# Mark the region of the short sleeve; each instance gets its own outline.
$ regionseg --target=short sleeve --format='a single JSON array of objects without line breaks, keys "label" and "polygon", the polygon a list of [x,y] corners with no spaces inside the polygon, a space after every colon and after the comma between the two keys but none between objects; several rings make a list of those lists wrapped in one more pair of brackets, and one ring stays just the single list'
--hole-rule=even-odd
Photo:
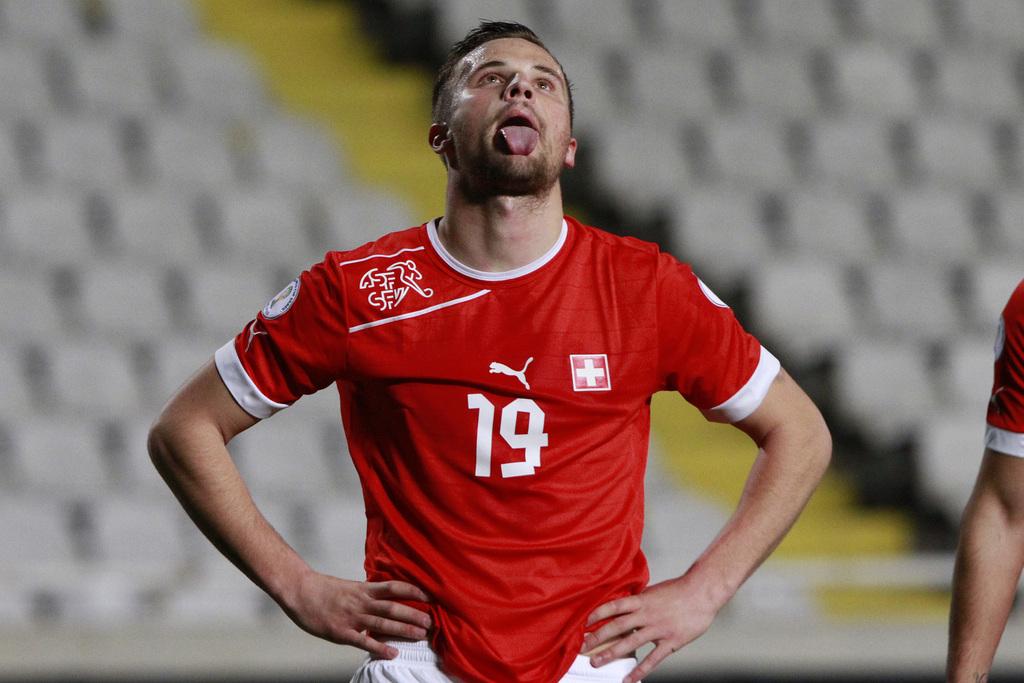
[{"label": "short sleeve", "polygon": [[275,296],[239,334],[216,352],[215,363],[221,378],[238,404],[252,416],[263,419],[294,402],[303,395],[313,393],[331,384],[345,373],[348,330],[346,322],[343,291],[335,260],[328,254],[324,261],[304,272]]},{"label": "short sleeve", "polygon": [[781,368],[778,360],[741,326],[731,309],[694,274],[690,267],[665,254],[660,254],[658,268],[659,369],[665,389],[675,390],[704,413],[709,420],[721,422],[736,422],[752,414],[760,405]]},{"label": "short sleeve", "polygon": [[986,432],[986,447],[1005,454],[1024,457],[1024,281],[1022,281],[1008,302],[1000,319],[995,347],[995,358],[993,388],[988,406]]}]

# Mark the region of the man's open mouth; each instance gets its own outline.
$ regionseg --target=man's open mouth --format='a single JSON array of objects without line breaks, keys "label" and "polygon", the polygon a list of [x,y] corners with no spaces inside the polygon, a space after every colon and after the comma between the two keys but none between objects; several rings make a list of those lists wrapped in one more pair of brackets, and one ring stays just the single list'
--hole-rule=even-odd
[{"label": "man's open mouth", "polygon": [[506,120],[499,126],[496,136],[496,145],[499,150],[512,155],[529,155],[536,147],[539,141],[539,134],[531,120],[524,116],[512,116]]}]

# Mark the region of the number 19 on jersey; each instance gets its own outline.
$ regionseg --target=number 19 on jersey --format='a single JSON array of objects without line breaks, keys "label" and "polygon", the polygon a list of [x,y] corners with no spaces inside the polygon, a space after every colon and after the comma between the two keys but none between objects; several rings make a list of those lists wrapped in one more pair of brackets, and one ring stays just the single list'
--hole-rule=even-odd
[{"label": "number 19 on jersey", "polygon": [[[548,434],[544,432],[545,413],[533,400],[525,398],[517,398],[502,408],[499,432],[504,441],[513,449],[522,449],[524,453],[524,461],[501,464],[502,477],[507,478],[533,475],[541,463],[541,449],[548,445]],[[468,409],[478,411],[476,441],[476,456],[475,475],[481,477],[489,477],[491,473],[491,458],[494,433],[495,405],[482,394],[468,394]],[[518,419],[520,413],[528,415],[526,433],[516,431]]]}]

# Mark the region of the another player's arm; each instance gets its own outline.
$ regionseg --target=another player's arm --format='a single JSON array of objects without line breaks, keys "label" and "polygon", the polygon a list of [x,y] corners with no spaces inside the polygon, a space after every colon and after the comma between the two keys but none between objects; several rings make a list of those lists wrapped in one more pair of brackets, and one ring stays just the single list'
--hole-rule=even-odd
[{"label": "another player's arm", "polygon": [[622,638],[592,658],[595,666],[629,654],[648,642],[657,646],[624,681],[634,683],[650,673],[665,657],[705,633],[715,616],[753,572],[776,547],[797,518],[827,468],[831,453],[831,439],[827,426],[813,402],[784,371],[780,372],[757,411],[735,425],[751,436],[760,449],[735,512],[709,547],[681,577],[650,586],[644,593],[610,602],[597,608],[590,617],[590,623],[613,617],[617,617],[585,638],[584,652],[618,638]]},{"label": "another player's arm", "polygon": [[947,668],[948,681],[973,683],[988,672],[1009,615],[1024,562],[1024,459],[986,449],[972,496],[964,511],[954,573]]},{"label": "another player's arm", "polygon": [[348,581],[315,572],[281,537],[258,510],[225,445],[234,437],[258,421],[235,403],[212,362],[207,364],[172,398],[154,424],[149,435],[149,451],[155,466],[195,523],[211,541],[232,562],[280,605],[293,621],[307,632],[333,642],[352,645],[382,657],[396,657],[398,652],[371,638],[366,632],[423,640],[430,626],[429,615],[394,601],[398,599],[428,600],[422,590],[403,582],[367,583]]}]

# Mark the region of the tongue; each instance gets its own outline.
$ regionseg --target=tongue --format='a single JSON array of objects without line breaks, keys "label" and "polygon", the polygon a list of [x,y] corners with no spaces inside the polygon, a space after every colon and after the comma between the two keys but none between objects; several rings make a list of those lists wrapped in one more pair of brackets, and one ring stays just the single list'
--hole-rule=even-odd
[{"label": "tongue", "polygon": [[512,155],[529,155],[535,148],[539,139],[537,131],[527,126],[508,125],[504,127],[500,130]]}]

